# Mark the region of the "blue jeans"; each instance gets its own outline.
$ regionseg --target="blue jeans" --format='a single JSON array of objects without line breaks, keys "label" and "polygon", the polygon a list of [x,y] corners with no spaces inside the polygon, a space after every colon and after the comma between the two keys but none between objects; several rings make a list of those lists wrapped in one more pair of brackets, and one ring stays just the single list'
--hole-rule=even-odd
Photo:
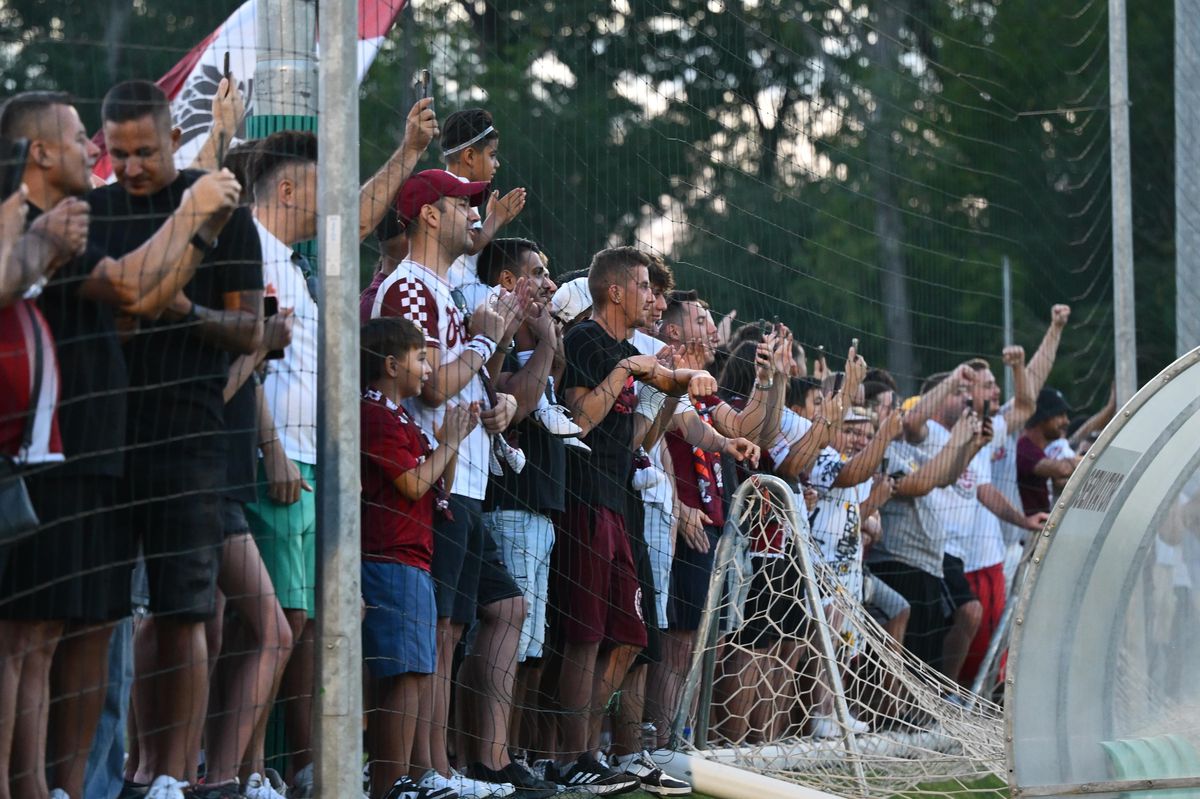
[{"label": "blue jeans", "polygon": [[133,675],[132,618],[126,618],[115,626],[110,642],[108,680],[104,706],[96,731],[86,768],[83,799],[114,799],[122,788],[125,751],[126,718]]}]

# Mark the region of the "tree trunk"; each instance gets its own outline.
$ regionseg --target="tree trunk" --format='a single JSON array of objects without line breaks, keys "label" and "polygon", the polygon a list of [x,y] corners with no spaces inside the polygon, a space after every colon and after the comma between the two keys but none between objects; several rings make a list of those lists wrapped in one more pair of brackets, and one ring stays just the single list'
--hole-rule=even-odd
[{"label": "tree trunk", "polygon": [[877,41],[873,47],[871,88],[875,106],[870,115],[868,145],[878,262],[881,268],[881,283],[888,348],[887,365],[904,393],[913,393],[918,382],[918,364],[913,345],[913,330],[907,282],[905,255],[902,250],[903,229],[892,167],[894,161],[891,134],[896,128],[890,108],[885,107],[884,98],[894,99],[891,82],[899,68],[899,49],[900,23],[908,8],[908,0],[894,0],[877,6]]}]

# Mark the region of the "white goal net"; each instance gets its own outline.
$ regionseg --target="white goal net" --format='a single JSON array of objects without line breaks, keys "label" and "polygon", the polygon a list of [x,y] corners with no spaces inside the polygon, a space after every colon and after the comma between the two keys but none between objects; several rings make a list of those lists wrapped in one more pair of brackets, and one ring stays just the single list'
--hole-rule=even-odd
[{"label": "white goal net", "polygon": [[[700,634],[675,727],[679,745],[730,765],[848,797],[955,795],[978,797],[1007,795],[1002,779],[1004,758],[1002,712],[997,705],[968,693],[905,651],[871,614],[873,580],[868,574],[865,604],[849,596],[812,547],[807,519],[797,508],[792,490],[778,478],[759,475],[744,482],[733,501],[730,519],[721,539]],[[696,708],[711,709],[697,718]]]}]

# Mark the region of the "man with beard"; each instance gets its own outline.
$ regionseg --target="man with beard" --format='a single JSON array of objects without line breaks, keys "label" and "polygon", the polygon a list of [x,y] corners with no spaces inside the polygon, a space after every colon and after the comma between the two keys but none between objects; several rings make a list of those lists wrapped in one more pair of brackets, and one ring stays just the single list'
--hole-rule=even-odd
[{"label": "man with beard", "polygon": [[1049,480],[1064,481],[1069,478],[1082,458],[1054,459],[1047,455],[1046,448],[1053,441],[1065,436],[1070,422],[1070,407],[1060,391],[1046,386],[1039,392],[1035,412],[1026,424],[1025,430],[1017,444],[1018,486],[1025,516],[1050,511],[1051,505]]}]

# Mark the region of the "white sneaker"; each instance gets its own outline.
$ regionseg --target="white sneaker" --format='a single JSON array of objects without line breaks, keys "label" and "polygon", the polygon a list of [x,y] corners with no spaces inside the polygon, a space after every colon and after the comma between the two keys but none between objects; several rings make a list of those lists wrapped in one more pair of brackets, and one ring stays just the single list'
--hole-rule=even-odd
[{"label": "white sneaker", "polygon": [[575,448],[585,452],[591,452],[591,447],[576,437],[565,437],[561,440],[565,446]]},{"label": "white sneaker", "polygon": [[639,778],[642,790],[648,793],[661,796],[680,796],[692,794],[692,787],[689,783],[671,776],[658,767],[649,753],[644,752],[613,758],[611,764],[617,770]]},{"label": "white sneaker", "polygon": [[539,407],[532,413],[532,417],[552,436],[563,438],[578,436],[583,430],[572,421],[568,412],[562,405],[549,405],[544,407]]},{"label": "white sneaker", "polygon": [[513,447],[502,438],[497,437],[498,442],[497,447],[503,460],[512,470],[514,474],[519,474],[525,467],[527,459],[523,451],[519,448]]},{"label": "white sneaker", "polygon": [[243,792],[246,799],[286,799],[288,787],[274,769],[266,768],[263,774],[255,773],[251,774],[244,787]]},{"label": "white sneaker", "polygon": [[[810,736],[817,739],[838,738],[844,734],[842,728],[836,717],[826,716],[813,716],[810,720]],[[870,732],[870,726],[865,722],[857,719],[851,714],[849,722],[849,731],[855,734],[865,734]]]},{"label": "white sneaker", "polygon": [[187,782],[177,780],[167,775],[160,775],[153,782],[147,792],[146,799],[185,799],[183,790],[190,786]]},{"label": "white sneaker", "polygon": [[510,783],[492,783],[471,779],[452,767],[449,782],[462,799],[470,799],[470,797],[492,797],[499,799],[513,795],[516,788]]},{"label": "white sneaker", "polygon": [[665,472],[652,465],[643,468],[635,469],[633,473],[631,483],[634,490],[641,491],[645,491],[658,484],[666,478]]},{"label": "white sneaker", "polygon": [[463,799],[483,799],[492,795],[490,790],[486,790],[486,784],[468,780],[459,775],[449,778],[443,776],[435,770],[429,770],[418,784],[419,788],[423,789],[436,796],[448,791],[455,794]]}]

